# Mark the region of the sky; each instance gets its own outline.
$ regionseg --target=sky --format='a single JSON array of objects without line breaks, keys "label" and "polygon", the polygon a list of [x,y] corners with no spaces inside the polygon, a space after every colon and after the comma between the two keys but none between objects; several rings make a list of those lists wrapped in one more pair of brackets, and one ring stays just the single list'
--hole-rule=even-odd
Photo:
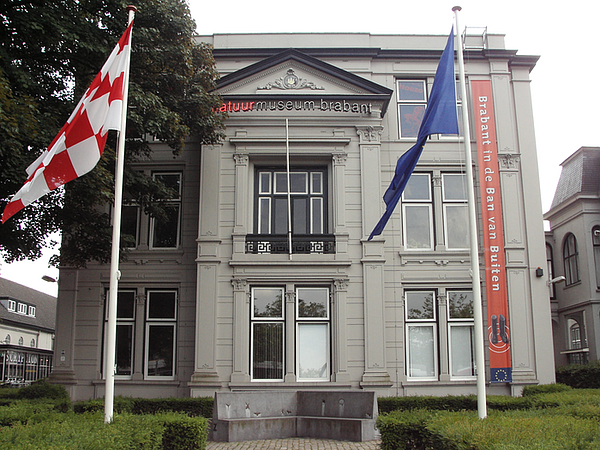
[{"label": "sky", "polygon": [[[204,0],[188,0],[200,35],[224,33],[315,32],[364,32],[374,34],[431,34],[448,35],[454,20],[453,6],[460,5],[462,9],[459,14],[459,30],[486,27],[489,34],[505,34],[506,49],[517,50],[519,55],[535,55],[541,57],[530,75],[543,210],[548,212],[560,174],[560,163],[582,146],[600,146],[600,114],[597,108],[600,103],[600,61],[599,57],[600,35],[596,30],[597,21],[600,16],[600,2],[596,0],[572,0],[568,2],[529,0],[455,0],[402,1],[376,0],[346,4],[337,0],[312,0],[256,3],[245,0],[229,0],[225,2],[208,2]],[[57,279],[58,271],[54,268],[48,268],[48,260],[53,253],[49,251],[37,262],[23,262],[9,265],[0,261],[0,276],[56,296],[57,284],[42,281],[41,276],[48,275]]]}]

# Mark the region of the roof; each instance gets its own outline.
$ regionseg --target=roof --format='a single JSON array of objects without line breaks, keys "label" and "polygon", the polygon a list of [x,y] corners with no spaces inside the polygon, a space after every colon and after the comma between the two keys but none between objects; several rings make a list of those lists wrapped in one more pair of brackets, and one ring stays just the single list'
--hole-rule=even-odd
[{"label": "roof", "polygon": [[561,164],[562,170],[551,207],[552,209],[575,196],[598,196],[600,193],[600,147],[581,147]]},{"label": "roof", "polygon": [[[54,332],[55,328],[57,298],[20,284],[0,277],[0,321],[16,323],[29,328],[49,330]],[[8,311],[6,300],[10,300],[9,299],[35,306],[35,317]]]}]

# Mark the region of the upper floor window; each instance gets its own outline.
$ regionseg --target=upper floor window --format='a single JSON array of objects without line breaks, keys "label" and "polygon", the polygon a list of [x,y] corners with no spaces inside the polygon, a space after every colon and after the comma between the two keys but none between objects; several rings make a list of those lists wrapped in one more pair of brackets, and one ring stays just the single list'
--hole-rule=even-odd
[{"label": "upper floor window", "polygon": [[18,306],[18,313],[23,314],[27,314],[28,309],[28,305],[24,303],[20,303],[19,301]]},{"label": "upper floor window", "polygon": [[[397,96],[400,138],[413,138],[418,136],[419,129],[427,106],[427,81],[416,79],[402,79],[397,81]],[[463,135],[461,115],[462,101],[460,94],[460,89],[458,81],[456,84],[457,114],[459,129],[459,135]]]},{"label": "upper floor window", "polygon": [[170,190],[171,194],[170,198],[163,200],[163,207],[165,214],[160,217],[155,217],[151,219],[150,230],[150,242],[152,248],[177,248],[179,244],[181,213],[181,173],[154,173],[153,178],[162,183]]},{"label": "upper floor window", "polygon": [[397,90],[398,112],[400,132],[400,137],[403,138],[417,137],[421,122],[423,118],[427,103],[427,88],[425,80],[397,80]]},{"label": "upper floor window", "polygon": [[600,289],[600,226],[594,226],[592,230],[592,238],[594,258],[597,289]]},{"label": "upper floor window", "polygon": [[255,219],[257,234],[264,234],[286,235],[288,231],[288,218],[291,213],[292,235],[306,235],[311,234],[320,235],[325,233],[327,229],[326,186],[326,170],[321,168],[308,168],[300,170],[292,170],[289,175],[290,193],[289,191],[290,205],[288,205],[288,177],[285,169],[258,169],[256,180]]},{"label": "upper floor window", "polygon": [[16,311],[16,301],[12,300],[8,300],[8,308],[7,306],[8,311]]},{"label": "upper floor window", "polygon": [[405,250],[433,250],[436,243],[434,221],[435,216],[434,205],[442,205],[441,215],[443,222],[439,228],[443,228],[443,238],[440,233],[437,237],[439,242],[443,242],[447,250],[467,250],[469,246],[469,235],[466,175],[461,173],[441,173],[441,190],[432,188],[431,173],[413,173],[408,182],[402,197],[403,219],[403,237]]},{"label": "upper floor window", "polygon": [[566,237],[564,242],[563,249],[564,269],[565,271],[566,285],[571,285],[580,281],[578,263],[578,254],[576,238],[571,232]]}]

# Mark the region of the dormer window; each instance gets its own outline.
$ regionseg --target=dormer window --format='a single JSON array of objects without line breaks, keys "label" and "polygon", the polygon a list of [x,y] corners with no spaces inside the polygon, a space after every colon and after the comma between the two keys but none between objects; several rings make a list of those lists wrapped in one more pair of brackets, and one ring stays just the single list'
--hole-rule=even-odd
[{"label": "dormer window", "polygon": [[7,307],[8,311],[16,312],[16,301],[12,300],[8,300],[8,304]]},{"label": "dormer window", "polygon": [[21,314],[27,314],[28,309],[28,305],[24,303],[20,303],[19,301],[18,306],[18,313]]}]

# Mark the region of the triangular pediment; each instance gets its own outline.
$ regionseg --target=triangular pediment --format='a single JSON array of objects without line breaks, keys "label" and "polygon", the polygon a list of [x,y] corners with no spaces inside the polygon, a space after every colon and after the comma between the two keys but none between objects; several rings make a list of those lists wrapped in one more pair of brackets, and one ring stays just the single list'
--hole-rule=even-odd
[{"label": "triangular pediment", "polygon": [[378,101],[382,107],[382,112],[386,109],[392,94],[392,90],[383,86],[293,49],[290,49],[246,67],[223,77],[217,82],[217,91],[225,98],[250,98],[257,96],[262,98],[277,97],[322,97],[367,98]]}]

